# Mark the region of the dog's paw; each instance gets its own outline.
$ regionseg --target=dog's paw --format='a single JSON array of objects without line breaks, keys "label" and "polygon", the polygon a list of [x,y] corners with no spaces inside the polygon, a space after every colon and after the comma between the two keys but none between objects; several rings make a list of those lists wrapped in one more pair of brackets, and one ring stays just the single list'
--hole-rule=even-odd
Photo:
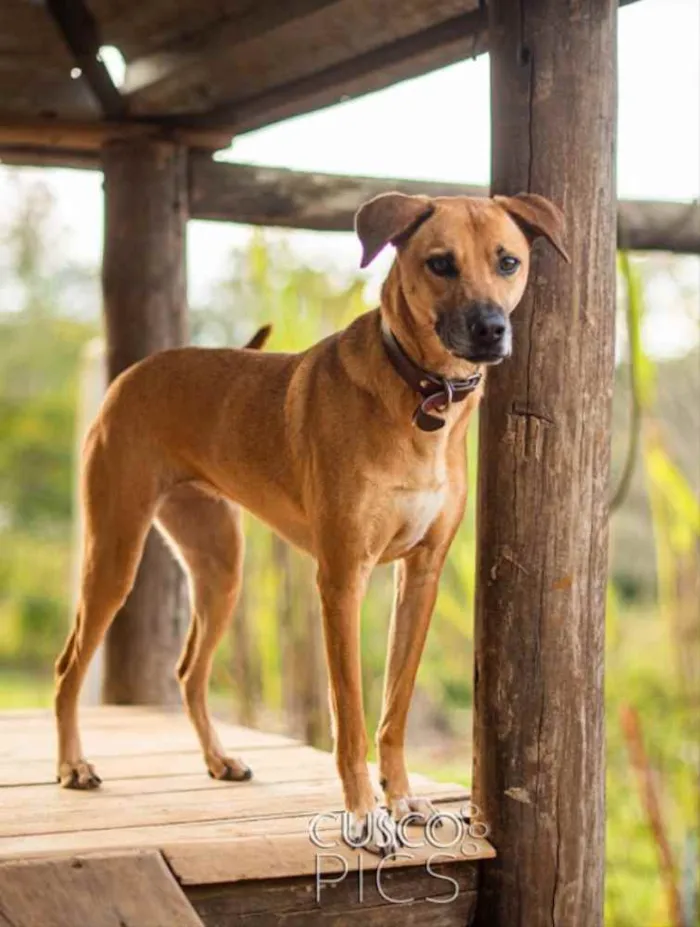
[{"label": "dog's paw", "polygon": [[79,790],[93,790],[98,788],[101,784],[102,780],[97,774],[94,767],[85,760],[81,758],[77,763],[63,763],[59,765],[58,781],[63,788]]},{"label": "dog's paw", "polygon": [[402,845],[395,821],[385,807],[377,806],[365,815],[358,815],[349,811],[344,817],[342,833],[344,842],[352,849],[363,849],[376,855],[384,857],[390,856],[398,852]]},{"label": "dog's paw", "polygon": [[[402,822],[407,825],[426,826],[429,820],[437,814],[437,809],[428,799],[410,796],[401,796],[389,800],[388,804],[393,819],[397,822]],[[441,826],[439,819],[435,826]]]},{"label": "dog's paw", "polygon": [[240,759],[223,756],[215,756],[208,758],[207,763],[208,773],[211,778],[221,781],[233,781],[237,782],[248,781],[253,778],[253,771]]}]

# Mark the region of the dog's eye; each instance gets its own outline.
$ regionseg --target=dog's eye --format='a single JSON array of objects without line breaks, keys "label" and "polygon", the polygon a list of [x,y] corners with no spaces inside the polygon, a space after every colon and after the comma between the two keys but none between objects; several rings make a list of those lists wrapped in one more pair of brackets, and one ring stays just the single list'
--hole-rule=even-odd
[{"label": "dog's eye", "polygon": [[427,259],[426,264],[430,271],[436,275],[442,277],[457,277],[458,271],[453,254],[445,253],[447,254],[435,255]]},{"label": "dog's eye", "polygon": [[508,276],[514,274],[520,266],[521,262],[519,259],[511,255],[504,255],[499,258],[498,265],[498,272],[502,275]]}]

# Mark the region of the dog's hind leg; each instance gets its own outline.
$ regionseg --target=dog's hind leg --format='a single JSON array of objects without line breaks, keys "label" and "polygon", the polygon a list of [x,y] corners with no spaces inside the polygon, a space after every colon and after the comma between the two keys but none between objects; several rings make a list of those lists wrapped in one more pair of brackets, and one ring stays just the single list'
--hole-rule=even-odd
[{"label": "dog's hind leg", "polygon": [[132,586],[158,496],[157,482],[153,474],[135,476],[130,461],[143,470],[137,459],[130,460],[130,453],[111,455],[94,433],[88,438],[83,475],[83,498],[85,521],[85,539],[82,565],[80,594],[74,627],[56,664],[55,708],[58,734],[58,779],[65,788],[94,789],[101,783],[94,769],[83,757],[78,722],[78,697],[90,661],[116,613],[126,598]]},{"label": "dog's hind leg", "polygon": [[197,733],[210,776],[218,779],[238,781],[250,779],[253,773],[242,760],[226,755],[210,718],[208,706],[208,685],[214,652],[229,623],[240,591],[244,545],[238,508],[191,483],[175,487],[167,496],[158,511],[156,523],[159,529],[175,546],[189,574],[192,600],[192,620],[177,670],[186,708]]}]

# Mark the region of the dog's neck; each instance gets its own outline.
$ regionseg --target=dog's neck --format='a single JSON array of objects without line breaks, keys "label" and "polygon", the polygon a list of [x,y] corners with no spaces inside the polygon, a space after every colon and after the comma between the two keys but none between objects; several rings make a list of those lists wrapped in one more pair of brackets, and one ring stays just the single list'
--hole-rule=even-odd
[{"label": "dog's neck", "polygon": [[431,432],[439,430],[447,424],[444,415],[454,403],[460,403],[477,390],[482,380],[482,374],[478,372],[467,378],[450,378],[434,374],[417,365],[408,355],[394,334],[384,323],[380,321],[380,330],[382,342],[387,356],[395,370],[404,382],[419,398],[412,416],[412,422],[422,431]]}]

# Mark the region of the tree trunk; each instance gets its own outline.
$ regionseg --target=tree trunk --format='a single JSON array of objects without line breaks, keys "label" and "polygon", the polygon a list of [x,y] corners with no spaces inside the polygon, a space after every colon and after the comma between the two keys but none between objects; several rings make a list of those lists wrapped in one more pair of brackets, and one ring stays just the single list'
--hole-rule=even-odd
[{"label": "tree trunk", "polygon": [[[186,343],[185,241],[187,213],[186,182],[186,151],[172,143],[146,140],[120,140],[107,143],[101,151],[105,182],[105,234],[103,264],[103,291],[107,336],[107,367],[110,381],[131,365],[154,352]],[[103,701],[124,704],[172,704],[180,699],[174,673],[187,619],[187,594],[184,574],[159,536],[151,530],[133,590],[114,622],[107,636]]]},{"label": "tree trunk", "polygon": [[609,457],[615,306],[615,212],[613,163],[615,114],[616,0],[578,0],[577,4],[547,0],[490,0],[493,160],[493,193],[510,194],[528,190],[550,197],[566,212],[571,267],[541,242],[535,248],[528,292],[514,316],[514,358],[491,372],[480,420],[475,696],[475,801],[491,831],[498,858],[484,867],[476,923],[482,927],[599,927],[603,921],[604,828],[604,750],[603,681]]}]

